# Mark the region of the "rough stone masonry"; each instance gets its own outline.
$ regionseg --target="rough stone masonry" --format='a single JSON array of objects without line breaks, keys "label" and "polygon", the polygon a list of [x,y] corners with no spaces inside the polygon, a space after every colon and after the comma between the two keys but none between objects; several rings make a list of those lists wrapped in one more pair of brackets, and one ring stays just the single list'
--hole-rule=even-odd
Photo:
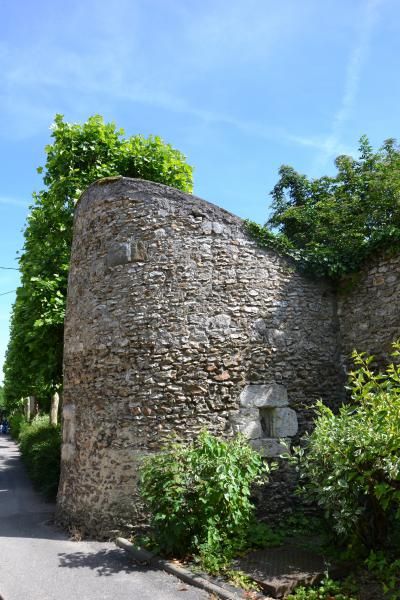
[{"label": "rough stone masonry", "polygon": [[[242,220],[222,209],[203,200],[162,185],[136,179],[116,178],[97,181],[85,192],[76,209],[65,330],[62,469],[58,498],[59,519],[81,525],[96,536],[128,519],[134,524],[140,519],[141,509],[137,496],[137,470],[142,455],[157,450],[172,431],[189,440],[204,427],[225,437],[241,430],[265,456],[280,454],[282,437],[290,444],[311,427],[313,403],[319,398],[336,407],[343,399],[344,372],[342,365],[336,295],[329,282],[312,280],[298,273],[287,259],[259,247],[247,234]],[[278,482],[273,489],[276,498],[285,493],[284,484]]]}]

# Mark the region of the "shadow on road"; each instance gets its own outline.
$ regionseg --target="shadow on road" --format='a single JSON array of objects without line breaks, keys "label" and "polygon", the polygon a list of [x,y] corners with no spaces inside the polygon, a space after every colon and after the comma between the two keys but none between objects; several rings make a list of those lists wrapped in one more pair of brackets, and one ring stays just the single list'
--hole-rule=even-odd
[{"label": "shadow on road", "polygon": [[18,456],[14,456],[16,457],[10,457],[1,461],[1,465],[0,469],[3,470],[7,469],[11,467],[11,468],[19,463],[20,459]]},{"label": "shadow on road", "polygon": [[59,566],[74,569],[85,568],[89,568],[95,571],[98,576],[110,576],[114,574],[123,572],[130,573],[133,571],[140,572],[150,572],[158,569],[153,566],[140,565],[127,556],[125,552],[116,548],[108,550],[103,549],[97,552],[93,553],[76,552],[72,553],[62,553],[58,554],[59,560]]},{"label": "shadow on road", "polygon": [[68,536],[66,532],[56,526],[53,521],[54,517],[54,512],[36,512],[21,514],[22,513],[9,514],[5,517],[0,516],[0,538],[23,538],[53,540],[68,540]]},{"label": "shadow on road", "polygon": [[21,460],[18,445],[8,436],[2,436],[0,443],[0,538],[30,538],[56,540],[68,538],[65,533],[51,525],[55,509],[54,503],[48,502],[34,490],[24,465]]}]

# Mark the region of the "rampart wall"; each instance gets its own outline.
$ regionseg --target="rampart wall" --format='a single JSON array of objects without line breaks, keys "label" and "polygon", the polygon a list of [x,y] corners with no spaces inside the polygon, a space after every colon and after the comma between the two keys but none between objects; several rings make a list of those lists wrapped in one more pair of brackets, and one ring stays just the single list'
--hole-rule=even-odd
[{"label": "rampart wall", "polygon": [[[280,454],[279,438],[285,438],[290,443],[311,426],[311,407],[318,397],[335,407],[343,400],[343,374],[335,292],[329,283],[314,281],[296,272],[288,261],[271,251],[263,250],[247,235],[241,219],[203,200],[162,185],[139,180],[118,178],[96,182],[86,191],[76,208],[65,332],[64,387],[62,471],[58,499],[58,514],[62,520],[82,524],[92,533],[98,534],[105,525],[118,527],[120,520],[139,521],[141,510],[136,496],[138,463],[143,454],[157,450],[167,435],[174,432],[188,439],[204,427],[227,437],[240,430],[266,455]],[[343,321],[351,309],[349,300],[342,304]],[[284,484],[275,484],[275,499],[284,492]]]},{"label": "rampart wall", "polygon": [[342,350],[346,366],[350,366],[351,362],[349,358],[354,349],[375,355],[377,365],[382,366],[388,362],[393,341],[400,338],[400,253],[395,255],[381,255],[368,262],[360,272],[344,281],[338,293],[338,312],[340,323]]}]

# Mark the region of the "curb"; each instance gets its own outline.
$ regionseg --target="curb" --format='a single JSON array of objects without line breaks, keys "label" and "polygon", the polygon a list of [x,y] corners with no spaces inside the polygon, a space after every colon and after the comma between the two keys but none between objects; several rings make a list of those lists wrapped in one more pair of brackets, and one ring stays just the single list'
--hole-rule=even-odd
[{"label": "curb", "polygon": [[[240,589],[230,586],[232,591],[227,590],[203,577],[188,570],[182,567],[179,567],[141,548],[136,547],[130,542],[124,538],[118,537],[115,542],[118,547],[128,552],[133,558],[139,562],[145,562],[154,565],[175,576],[186,583],[204,590],[215,595],[223,600],[239,600],[244,598],[244,591]],[[262,595],[257,595],[256,598],[267,598]]]}]

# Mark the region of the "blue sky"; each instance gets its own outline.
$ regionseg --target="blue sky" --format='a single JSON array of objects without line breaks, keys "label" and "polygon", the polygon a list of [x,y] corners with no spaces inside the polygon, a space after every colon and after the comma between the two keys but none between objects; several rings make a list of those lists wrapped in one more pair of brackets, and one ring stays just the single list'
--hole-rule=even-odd
[{"label": "blue sky", "polygon": [[[1,221],[0,266],[16,267],[16,252],[22,247],[22,230],[33,191],[42,187],[35,168],[44,162],[43,148],[50,141],[50,125],[57,111],[70,121],[83,121],[96,112],[124,128],[127,134],[157,134],[185,153],[195,168],[195,193],[241,216],[264,222],[268,213],[269,193],[276,181],[279,165],[288,164],[313,177],[333,171],[333,158],[340,153],[355,154],[359,137],[365,132],[376,147],[389,137],[400,137],[400,3],[396,0],[134,0],[72,0],[62,2],[55,0],[2,0],[0,26],[0,215]],[[10,308],[14,294],[0,295],[0,367],[6,346]],[[16,289],[18,272],[0,269],[0,294]]]}]

